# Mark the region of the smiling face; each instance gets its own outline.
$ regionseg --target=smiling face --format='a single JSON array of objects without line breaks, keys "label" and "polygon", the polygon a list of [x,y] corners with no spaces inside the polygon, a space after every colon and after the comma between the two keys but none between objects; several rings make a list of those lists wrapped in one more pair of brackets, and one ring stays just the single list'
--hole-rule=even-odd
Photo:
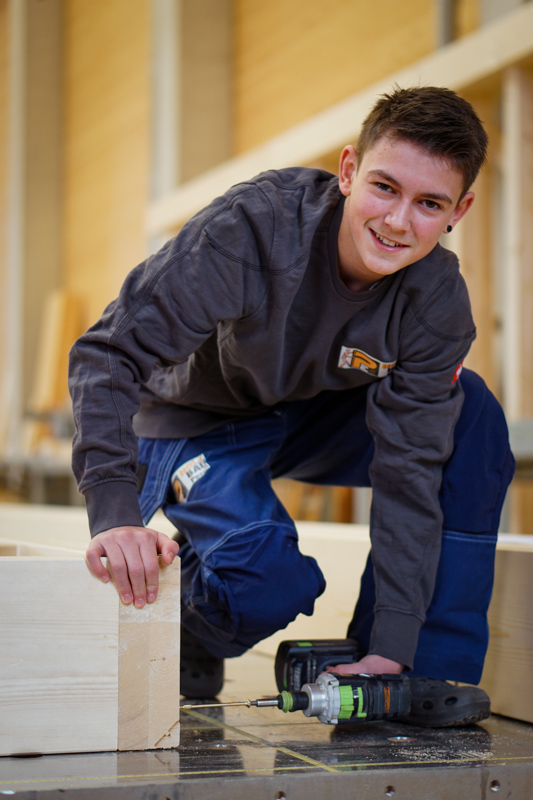
[{"label": "smiling face", "polygon": [[356,291],[366,288],[381,278],[396,272],[426,256],[435,246],[448,225],[454,226],[468,210],[475,196],[471,191],[461,197],[464,177],[446,162],[435,157],[419,146],[408,141],[383,137],[371,148],[366,151],[359,165],[355,149],[351,146],[345,147],[341,156],[339,174],[339,187],[346,198],[338,239],[339,270],[341,278],[348,288]]}]

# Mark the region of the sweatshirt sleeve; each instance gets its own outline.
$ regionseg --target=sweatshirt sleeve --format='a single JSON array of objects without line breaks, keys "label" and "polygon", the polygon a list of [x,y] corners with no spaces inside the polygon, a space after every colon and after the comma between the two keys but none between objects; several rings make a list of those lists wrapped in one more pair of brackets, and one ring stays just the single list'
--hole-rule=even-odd
[{"label": "sweatshirt sleeve", "polygon": [[391,374],[370,388],[366,419],[375,441],[375,453],[370,473],[373,492],[371,515],[372,552],[376,584],[376,604],[370,651],[392,659],[412,668],[419,633],[434,590],[441,543],[442,519],[439,497],[443,466],[453,450],[453,431],[462,406],[462,391],[457,377],[475,334],[466,287],[457,271],[451,278],[443,279],[430,299],[421,304],[417,293],[413,290],[403,326],[398,363]]},{"label": "sweatshirt sleeve", "polygon": [[[80,490],[85,496],[92,535],[122,525],[143,526],[137,495],[137,466],[138,448],[132,422],[140,406],[140,387],[148,383],[156,367],[171,370],[190,356],[214,333],[220,320],[233,320],[253,311],[260,300],[260,287],[256,280],[250,292],[245,289],[246,280],[253,281],[257,272],[243,269],[243,263],[216,246],[208,230],[225,231],[229,241],[238,241],[243,259],[257,259],[257,249],[250,234],[251,223],[238,200],[228,207],[209,208],[199,220],[195,219],[160,251],[133,270],[128,276],[117,299],[107,307],[101,318],[73,346],[70,357],[69,382],[76,430],[73,443],[73,468]],[[262,227],[268,232],[268,221],[263,218]]]}]

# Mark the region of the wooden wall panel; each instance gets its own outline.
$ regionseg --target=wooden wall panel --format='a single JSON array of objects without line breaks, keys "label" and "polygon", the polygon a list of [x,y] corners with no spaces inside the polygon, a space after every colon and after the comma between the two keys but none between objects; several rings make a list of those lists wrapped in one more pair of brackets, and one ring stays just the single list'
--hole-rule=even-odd
[{"label": "wooden wall panel", "polygon": [[62,0],[27,0],[24,16],[24,66],[20,89],[24,94],[24,110],[22,122],[23,162],[20,167],[24,206],[22,222],[23,227],[22,328],[22,398],[31,392],[38,361],[38,347],[42,335],[43,315],[43,301],[49,293],[58,288],[62,281],[61,246],[61,164],[62,160],[61,137],[61,101],[62,53],[61,30]]},{"label": "wooden wall panel", "polygon": [[468,286],[477,333],[477,337],[466,360],[466,366],[482,376],[493,393],[501,400],[502,396],[501,378],[498,363],[498,348],[501,331],[501,320],[497,285],[495,255],[494,198],[500,187],[498,181],[498,168],[501,158],[501,133],[498,123],[498,92],[493,86],[491,91],[466,92],[462,95],[472,103],[483,122],[489,136],[489,149],[487,161],[472,189],[476,195],[474,203],[453,234],[444,236],[444,245],[449,247],[459,256],[462,273]]},{"label": "wooden wall panel", "polygon": [[521,249],[521,302],[520,315],[522,346],[520,367],[523,373],[521,399],[521,416],[533,418],[533,68],[522,71],[523,93],[523,106],[521,112],[522,137],[521,146],[522,182],[521,191],[522,236]]},{"label": "wooden wall panel", "polygon": [[30,393],[35,369],[42,316],[42,301],[48,291],[56,287],[61,279],[61,260],[59,250],[60,206],[60,152],[61,0],[10,2],[2,2],[2,42],[0,47],[2,80],[0,149],[3,155],[0,182],[2,189],[1,225],[2,275],[1,294],[4,304],[2,318],[4,351],[2,362],[6,400],[0,418],[5,428],[0,435],[10,453],[20,449],[20,432],[26,397]]},{"label": "wooden wall panel", "polygon": [[217,165],[233,155],[233,108],[232,99],[233,93],[232,12],[232,0],[180,0],[181,14],[181,39],[179,45],[181,56],[179,89],[181,154],[179,169],[180,181],[184,182]]},{"label": "wooden wall panel", "polygon": [[462,243],[459,253],[462,273],[468,286],[477,332],[477,336],[464,365],[481,375],[495,394],[500,395],[496,365],[493,355],[493,341],[498,328],[493,303],[493,286],[491,240],[486,234],[489,228],[490,212],[490,197],[489,193],[490,177],[488,171],[480,175],[474,188],[476,199],[468,214],[460,224]]},{"label": "wooden wall panel", "polygon": [[531,478],[515,479],[511,485],[510,494],[510,498],[509,529],[520,534],[527,534],[531,535],[533,532],[533,482]]},{"label": "wooden wall panel", "polygon": [[455,0],[455,36],[459,38],[472,32],[478,28],[480,23],[480,0]]},{"label": "wooden wall panel", "polygon": [[254,0],[235,0],[235,104],[236,152],[242,152],[431,52],[435,45],[435,4],[426,0],[410,0],[405,4],[394,0],[333,0],[326,4],[320,0],[271,0],[267,3],[259,3]]},{"label": "wooden wall panel", "polygon": [[[533,71],[531,63],[509,68],[502,77],[502,115],[504,128],[502,144],[502,175],[503,179],[501,236],[503,241],[501,286],[505,301],[504,333],[501,366],[503,378],[505,408],[512,423],[533,417],[533,326],[531,310],[533,306],[533,261],[531,244],[533,212],[533,190],[531,184],[533,165],[532,147],[533,143]],[[523,462],[512,487],[510,508],[512,529],[522,533],[533,533],[533,483],[530,471]]]},{"label": "wooden wall panel", "polygon": [[[7,290],[7,210],[8,176],[7,172],[8,162],[7,156],[8,140],[8,44],[8,7],[7,0],[0,0],[0,308],[1,318],[0,349],[0,375],[5,376],[7,363],[7,354],[6,305],[8,301]],[[4,387],[0,393],[0,419],[6,420],[8,415],[7,402]],[[5,426],[0,423],[0,448],[4,445]],[[4,386],[5,377],[1,385]]]},{"label": "wooden wall panel", "polygon": [[65,0],[65,175],[64,254],[66,277],[66,288],[85,302],[88,325],[97,318],[106,304],[115,297],[127,272],[145,257],[144,214],[148,196],[150,111],[150,33],[149,0]]},{"label": "wooden wall panel", "polygon": [[0,128],[0,287],[1,297],[5,296],[5,273],[7,242],[6,238],[7,232],[6,228],[7,210],[7,188],[8,178],[7,174],[8,118],[7,110],[8,105],[8,15],[7,0],[0,0]]}]

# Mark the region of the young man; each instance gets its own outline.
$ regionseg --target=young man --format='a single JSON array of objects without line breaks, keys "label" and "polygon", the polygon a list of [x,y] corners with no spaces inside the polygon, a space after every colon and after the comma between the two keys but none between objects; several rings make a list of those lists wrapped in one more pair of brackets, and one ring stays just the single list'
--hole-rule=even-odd
[{"label": "young man", "polygon": [[271,488],[271,478],[282,475],[323,485],[372,486],[371,553],[349,634],[361,644],[361,659],[343,671],[411,674],[414,700],[410,722],[425,725],[462,724],[488,716],[489,700],[480,689],[451,687],[445,680],[478,683],[487,644],[486,611],[491,595],[495,541],[503,499],[514,470],[503,412],[479,377],[460,368],[475,335],[467,292],[454,255],[439,245],[439,238],[459,222],[475,198],[470,188],[485,158],[487,137],[472,107],[449,90],[424,87],[396,91],[379,99],[364,124],[357,146],[343,148],[338,178],[321,170],[298,168],[267,172],[236,186],[199,213],[164,248],[130,273],[118,298],[72,349],[71,385],[75,416],[74,469],[86,499],[93,537],[86,555],[90,569],[102,580],[110,580],[100,557],[108,557],[122,601],[140,606],[157,598],[157,552],[169,563],[178,551],[178,544],[146,526],[159,506],[180,532],[182,568],[182,692],[189,696],[213,695],[222,687],[222,658],[237,656],[302,613],[310,614],[326,583],[315,560],[300,554],[294,525]]}]

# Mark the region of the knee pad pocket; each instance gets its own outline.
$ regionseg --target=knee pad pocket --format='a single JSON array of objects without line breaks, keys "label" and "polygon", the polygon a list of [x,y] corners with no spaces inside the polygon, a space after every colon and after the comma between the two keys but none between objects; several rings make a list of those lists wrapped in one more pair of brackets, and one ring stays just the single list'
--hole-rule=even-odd
[{"label": "knee pad pocket", "polygon": [[324,591],[325,581],[315,559],[300,554],[296,532],[289,526],[265,522],[251,525],[229,534],[208,552],[202,572],[205,605],[195,600],[195,608],[208,616],[210,622],[215,620],[217,614],[229,618],[237,640],[249,647],[287,625],[300,613],[312,615],[315,599]]}]

